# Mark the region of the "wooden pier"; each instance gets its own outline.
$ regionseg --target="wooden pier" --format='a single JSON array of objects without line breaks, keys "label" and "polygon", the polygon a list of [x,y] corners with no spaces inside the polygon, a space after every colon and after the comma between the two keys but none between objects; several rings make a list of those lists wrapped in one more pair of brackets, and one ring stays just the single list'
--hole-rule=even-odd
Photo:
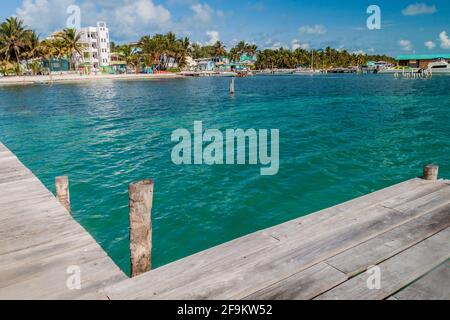
[{"label": "wooden pier", "polygon": [[[31,172],[6,148],[0,142],[0,299],[106,299],[105,295],[101,293],[103,287],[127,278],[89,234],[73,219],[69,213]],[[78,290],[77,279],[78,275],[81,282]]]},{"label": "wooden pier", "polygon": [[[125,277],[83,228],[77,224],[53,196],[13,154],[0,144],[0,298],[36,298],[43,299],[62,298],[129,299],[389,299],[393,300],[412,299],[450,299],[450,184],[449,180],[430,180],[415,178],[353,200],[225,243],[132,278]],[[70,290],[66,287],[67,267],[73,265],[82,267],[81,290]],[[380,288],[369,285],[370,278],[379,272]],[[431,179],[435,171],[429,170]]]}]

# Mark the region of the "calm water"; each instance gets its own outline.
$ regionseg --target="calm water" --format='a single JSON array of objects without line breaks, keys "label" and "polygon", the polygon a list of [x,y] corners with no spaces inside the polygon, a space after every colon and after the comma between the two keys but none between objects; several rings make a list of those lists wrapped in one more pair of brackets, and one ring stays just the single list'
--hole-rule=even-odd
[{"label": "calm water", "polygon": [[[128,209],[127,184],[137,179],[153,178],[155,182],[153,217],[153,264],[159,266],[242,235],[304,215],[418,175],[425,162],[438,162],[441,166],[441,176],[450,177],[450,77],[435,77],[430,80],[401,80],[388,76],[316,76],[255,77],[236,80],[236,97],[230,98],[228,92],[229,78],[204,78],[152,81],[104,82],[82,84],[0,88],[0,139],[53,191],[54,176],[66,174],[70,176],[73,215],[99,242],[121,268],[128,272]],[[202,120],[205,128],[280,128],[280,170],[277,176],[259,176],[259,166],[175,166],[171,161],[171,131],[184,126],[192,131],[193,120]]]}]

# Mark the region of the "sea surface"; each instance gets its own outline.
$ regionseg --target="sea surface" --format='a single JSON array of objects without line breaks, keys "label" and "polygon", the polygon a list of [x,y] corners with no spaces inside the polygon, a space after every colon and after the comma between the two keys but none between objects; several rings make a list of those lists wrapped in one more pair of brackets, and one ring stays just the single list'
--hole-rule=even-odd
[{"label": "sea surface", "polygon": [[[236,79],[236,93],[234,97],[229,96],[229,78],[195,78],[147,81],[103,81],[86,83],[4,87],[0,88],[0,140],[53,191],[54,176],[69,175],[73,215],[93,236],[124,271],[129,273],[128,208],[127,186],[130,182],[146,178],[154,178],[155,186],[153,210],[153,266],[157,267],[243,235],[293,219],[417,176],[425,163],[439,163],[441,177],[450,178],[450,77],[438,76],[428,79],[397,79],[389,75],[325,75],[321,76],[259,76]],[[171,134],[175,129],[185,128],[193,132],[193,121],[203,121],[203,128],[232,129],[280,129],[280,167],[277,176],[260,176],[260,165],[174,165],[171,160],[172,147]]]}]

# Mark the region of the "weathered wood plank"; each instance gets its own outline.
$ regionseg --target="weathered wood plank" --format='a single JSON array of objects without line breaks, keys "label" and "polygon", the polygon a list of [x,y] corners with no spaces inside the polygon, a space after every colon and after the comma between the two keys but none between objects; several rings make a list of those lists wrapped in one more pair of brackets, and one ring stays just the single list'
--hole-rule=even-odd
[{"label": "weathered wood plank", "polygon": [[319,296],[317,299],[325,300],[332,299],[379,300],[387,298],[402,288],[406,286],[446,260],[450,257],[450,227],[442,231],[389,259],[378,265],[381,272],[381,289],[369,289],[367,285],[369,274],[363,273],[354,277],[340,285]]},{"label": "weathered wood plank", "polygon": [[[356,215],[335,215],[318,224],[314,224],[310,227],[305,229],[295,238],[279,242],[271,247],[262,249],[249,255],[238,253],[225,260],[219,259],[211,261],[205,266],[193,269],[186,265],[187,261],[183,260],[169,268],[164,267],[136,278],[140,281],[127,280],[128,284],[119,284],[105,290],[110,298],[121,298],[134,297],[138,298],[187,299],[217,299],[242,298],[307,268],[319,262],[389,230],[427,212],[415,211],[404,213],[379,206],[363,210]],[[446,186],[447,192],[450,196],[450,189]]]},{"label": "weathered wood plank", "polygon": [[[95,241],[67,212],[64,208],[36,177],[8,150],[0,144],[0,299],[70,299],[85,296],[102,299],[106,296],[100,292],[103,287],[126,279],[125,275],[112,261]],[[78,266],[81,271],[81,290],[70,290],[66,284],[69,275],[66,269],[71,266]]]},{"label": "weathered wood plank", "polygon": [[245,299],[252,300],[307,300],[311,299],[348,279],[347,275],[325,263],[321,262],[303,271],[293,275],[246,297]]},{"label": "weathered wood plank", "polygon": [[450,226],[450,203],[438,208],[423,216],[417,218],[398,227],[358,245],[327,260],[326,262],[341,271],[351,276],[366,270],[367,267],[375,265],[389,258],[406,249],[432,235]]},{"label": "weathered wood plank", "polygon": [[[389,208],[388,204],[395,203],[396,207],[407,204],[410,200],[417,200],[441,190],[445,189],[445,192],[450,191],[445,183],[441,182],[433,182],[417,179],[412,179],[398,185],[388,188],[382,190],[333,207],[304,217],[299,218],[277,226],[263,230],[262,232],[281,240],[282,239],[296,237],[298,234],[303,233],[304,229],[316,225],[326,223],[332,224],[341,219],[353,217],[357,220],[362,213],[363,210],[366,214],[370,214],[370,209],[380,205],[384,207]],[[392,202],[387,203],[388,200]]]},{"label": "weathered wood plank", "polygon": [[450,300],[450,260],[446,261],[415,282],[393,296],[397,300]]}]

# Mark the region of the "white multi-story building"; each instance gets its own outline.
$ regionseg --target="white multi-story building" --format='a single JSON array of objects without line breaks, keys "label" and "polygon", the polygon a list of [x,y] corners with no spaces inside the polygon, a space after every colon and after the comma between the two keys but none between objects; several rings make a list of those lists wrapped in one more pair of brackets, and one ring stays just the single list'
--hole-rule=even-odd
[{"label": "white multi-story building", "polygon": [[109,32],[105,22],[97,22],[97,27],[87,27],[81,29],[81,41],[84,45],[83,57],[81,58],[83,64],[88,64],[92,67],[96,69],[100,69],[102,67],[106,67],[110,65],[111,61],[110,43]]}]

